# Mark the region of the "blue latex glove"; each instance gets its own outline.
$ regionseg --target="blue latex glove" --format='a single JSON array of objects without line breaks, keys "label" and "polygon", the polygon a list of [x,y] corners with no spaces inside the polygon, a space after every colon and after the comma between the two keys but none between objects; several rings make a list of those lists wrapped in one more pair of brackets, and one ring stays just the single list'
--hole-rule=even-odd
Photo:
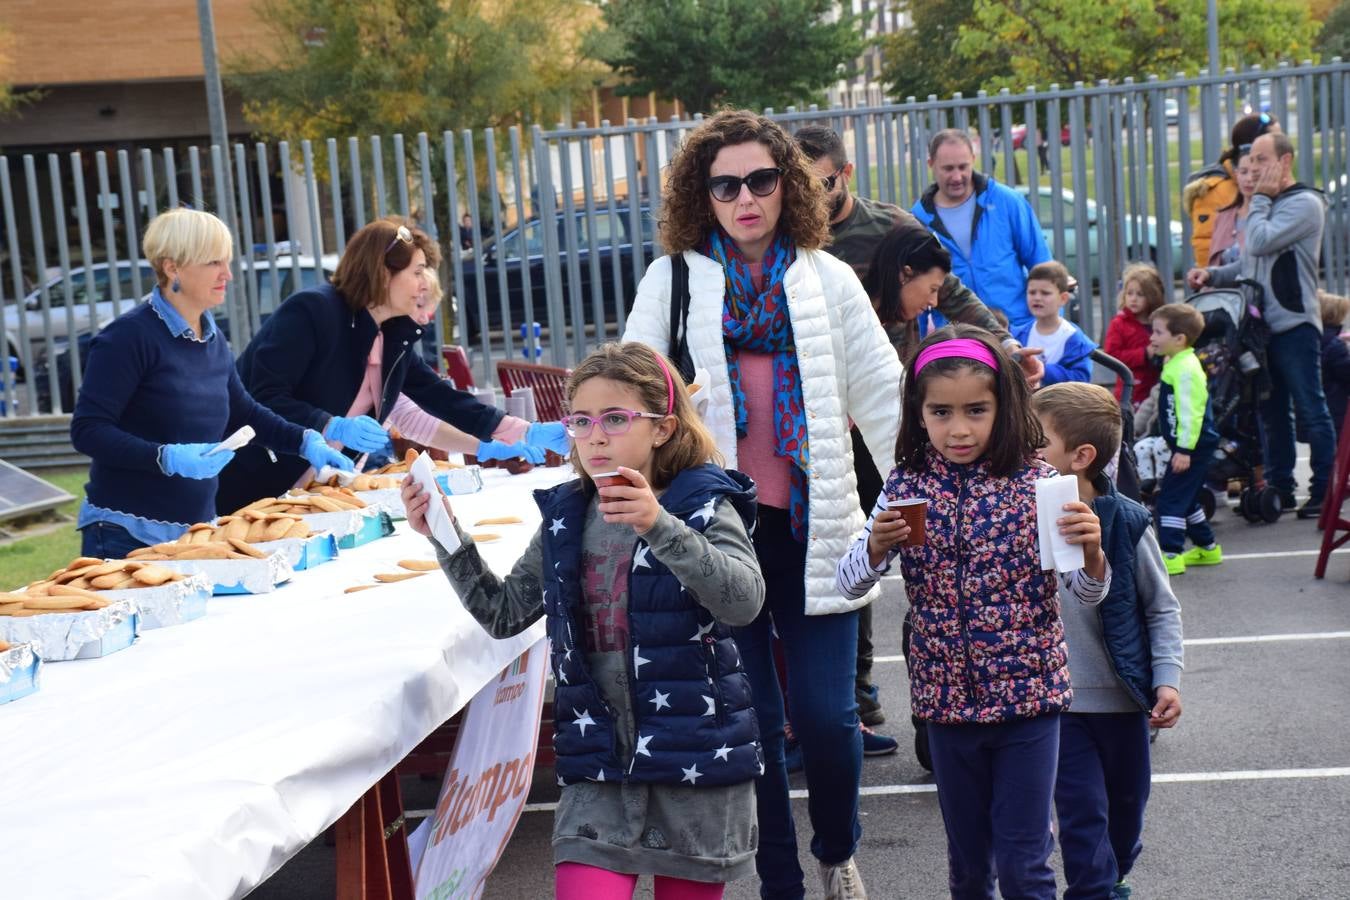
[{"label": "blue latex glove", "polygon": [[529,425],[524,438],[524,443],[550,451],[566,457],[571,451],[571,439],[561,421],[548,423],[534,423]]},{"label": "blue latex glove", "polygon": [[301,444],[300,455],[317,471],[326,465],[345,471],[353,471],[353,463],[351,459],[329,446],[318,432],[311,429],[305,429]]},{"label": "blue latex glove", "polygon": [[481,441],[474,455],[480,460],[484,461],[493,460],[506,460],[522,458],[533,464],[542,464],[545,460],[545,450],[541,447],[532,446],[524,442],[508,444],[498,441]]},{"label": "blue latex glove", "polygon": [[205,454],[217,445],[213,443],[192,443],[190,444],[165,444],[160,447],[159,464],[162,471],[168,475],[196,479],[214,479],[219,473],[234,457],[234,451],[223,450],[209,456]]},{"label": "blue latex glove", "polygon": [[384,450],[391,445],[389,435],[379,423],[370,416],[333,417],[325,428],[324,437],[339,442],[347,448],[353,449],[361,453],[370,453]]}]

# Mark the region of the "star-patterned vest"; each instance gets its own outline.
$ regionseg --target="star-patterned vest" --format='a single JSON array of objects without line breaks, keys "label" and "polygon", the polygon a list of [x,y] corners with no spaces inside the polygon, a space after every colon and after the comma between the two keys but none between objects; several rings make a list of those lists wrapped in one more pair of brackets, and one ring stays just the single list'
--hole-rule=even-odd
[{"label": "star-patterned vest", "polygon": [[[717,622],[652,554],[649,545],[637,536],[628,583],[629,683],[636,727],[632,758],[620,758],[614,731],[616,718],[593,681],[587,661],[581,584],[582,530],[590,500],[578,479],[535,494],[545,525],[542,555],[545,609],[556,686],[554,708],[556,766],[560,784],[594,781],[705,785],[728,785],[750,780],[763,772],[762,755],[750,687],[729,627]],[[719,500],[730,500],[749,530],[755,520],[755,489],[748,477],[710,464],[679,473],[660,499],[661,506],[697,532],[707,528]]]}]

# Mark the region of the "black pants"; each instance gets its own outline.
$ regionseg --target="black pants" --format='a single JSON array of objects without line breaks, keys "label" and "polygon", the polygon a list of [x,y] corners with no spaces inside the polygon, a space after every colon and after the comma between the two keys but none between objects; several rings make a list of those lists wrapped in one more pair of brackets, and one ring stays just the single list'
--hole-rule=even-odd
[{"label": "black pants", "polygon": [[[865,516],[870,516],[876,501],[885,485],[882,478],[876,471],[871,453],[866,446],[858,429],[854,427],[851,432],[860,505]],[[872,607],[869,603],[858,610],[858,639],[856,689],[859,703],[866,708],[876,704],[870,697],[871,677],[874,654],[872,638]]]}]

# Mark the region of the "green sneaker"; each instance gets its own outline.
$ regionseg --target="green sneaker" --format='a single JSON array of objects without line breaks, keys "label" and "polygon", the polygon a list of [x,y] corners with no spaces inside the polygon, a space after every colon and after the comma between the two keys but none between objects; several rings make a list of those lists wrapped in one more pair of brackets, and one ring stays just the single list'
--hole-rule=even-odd
[{"label": "green sneaker", "polygon": [[1186,569],[1186,562],[1185,555],[1180,553],[1164,553],[1165,568],[1169,576],[1177,576],[1185,573]]},{"label": "green sneaker", "polygon": [[1131,888],[1126,882],[1120,881],[1114,887],[1110,896],[1112,900],[1128,900],[1131,896]]},{"label": "green sneaker", "polygon": [[1180,555],[1186,566],[1208,566],[1217,565],[1222,562],[1222,547],[1217,544],[1211,549],[1196,546]]}]

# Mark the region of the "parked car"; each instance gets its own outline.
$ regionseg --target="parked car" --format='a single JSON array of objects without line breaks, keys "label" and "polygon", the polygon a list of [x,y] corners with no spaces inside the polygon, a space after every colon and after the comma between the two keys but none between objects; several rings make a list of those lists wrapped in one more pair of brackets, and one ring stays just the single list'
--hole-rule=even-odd
[{"label": "parked car", "polygon": [[[1016,151],[1024,148],[1028,130],[1027,124],[1014,124],[1011,131],[1013,147]],[[1071,138],[1071,132],[1070,127],[1067,123],[1062,125],[1060,132],[1060,142],[1061,146],[1069,146]]]},{"label": "parked car", "polygon": [[[113,303],[108,282],[108,263],[97,263],[93,268],[99,294],[95,305],[100,330],[136,304],[147,298],[155,282],[154,272],[148,262],[140,262],[143,296],[135,297],[130,262],[118,261],[120,301]],[[288,253],[277,257],[276,264],[280,301],[300,289],[313,286],[321,280],[314,270],[314,256],[299,255],[300,271],[296,273],[293,266],[294,259]],[[71,340],[66,321],[64,279],[59,276],[48,282],[54,350],[58,356],[67,354]],[[241,260],[242,278],[254,278],[261,316],[265,317],[274,311],[278,302],[272,291],[271,265],[266,258]],[[39,293],[35,292],[24,298],[31,352],[27,364],[45,371],[47,360]],[[71,270],[75,305],[75,340],[92,334],[83,268]],[[17,309],[10,308],[5,310],[6,336],[10,355],[22,357],[18,352]],[[327,281],[335,273],[339,257],[335,254],[327,254],[319,260]],[[230,331],[229,308],[220,308],[214,312],[217,324],[228,339]],[[69,360],[56,364],[59,372],[68,373]],[[17,380],[26,379],[26,370],[21,367]],[[244,289],[244,282],[239,281],[239,289]]]},{"label": "parked car", "polygon": [[[143,292],[153,286],[155,277],[150,263],[141,261],[135,269],[129,261],[117,261],[115,269],[106,262],[96,263],[89,267],[73,267],[70,272],[70,298],[66,292],[67,284],[65,275],[57,274],[46,281],[50,307],[51,333],[53,340],[68,340],[67,300],[72,304],[76,335],[91,330],[91,321],[88,272],[93,278],[95,314],[100,322],[109,321],[120,311],[128,310],[138,302],[133,272],[138,268]],[[8,354],[34,365],[46,355],[46,343],[40,289],[35,289],[22,299],[22,313],[17,303],[6,304],[4,319]],[[26,322],[29,347],[27,356],[20,352],[20,314]],[[119,302],[113,302],[113,285],[115,281]]]},{"label": "parked car", "polygon": [[1174,97],[1164,97],[1164,113],[1165,121],[1168,126],[1174,126],[1178,124],[1180,114],[1178,100]]},{"label": "parked car", "polygon": [[[1076,199],[1071,192],[1065,191],[1056,197],[1049,186],[1040,186],[1039,191],[1040,205],[1039,216],[1047,245],[1054,251],[1053,223],[1053,203],[1060,203],[1063,207],[1065,257],[1060,260],[1073,273],[1077,272],[1079,247],[1075,215]],[[1088,263],[1095,279],[1099,274],[1098,239],[1099,218],[1097,204],[1091,199],[1086,199]],[[1183,276],[1183,233],[1181,223],[1173,221],[1169,226],[1173,274],[1177,277]],[[1158,223],[1154,216],[1146,216],[1141,223],[1148,245],[1149,258],[1156,261],[1158,257],[1159,235]],[[1125,217],[1127,244],[1139,218],[1133,215]],[[1018,185],[1015,189],[1024,196],[1029,196],[1026,185]]]},{"label": "parked car", "polygon": [[[526,263],[530,271],[533,321],[548,323],[548,297],[545,284],[544,223],[538,218],[510,230],[484,246],[481,260],[473,257],[463,260],[464,296],[459,299],[468,325],[467,341],[477,339],[481,331],[477,273],[481,264],[486,294],[488,332],[500,331],[503,327],[498,278],[499,271],[505,270],[508,290],[510,326],[513,330],[526,321],[522,272]],[[629,206],[619,207],[617,233],[605,207],[600,206],[593,221],[580,209],[574,215],[580,288],[587,322],[593,324],[591,281],[591,236],[588,223],[595,222],[594,238],[607,323],[616,321],[619,300],[630,307],[635,288],[631,260],[633,250]],[[562,306],[571,322],[571,291],[565,230],[565,212],[555,216],[559,264],[562,272]],[[649,207],[640,207],[641,230],[640,241],[645,260],[651,261],[655,228]],[[611,262],[617,250],[620,260],[620,287],[616,294]],[[524,260],[520,244],[522,228],[526,247]]]}]

